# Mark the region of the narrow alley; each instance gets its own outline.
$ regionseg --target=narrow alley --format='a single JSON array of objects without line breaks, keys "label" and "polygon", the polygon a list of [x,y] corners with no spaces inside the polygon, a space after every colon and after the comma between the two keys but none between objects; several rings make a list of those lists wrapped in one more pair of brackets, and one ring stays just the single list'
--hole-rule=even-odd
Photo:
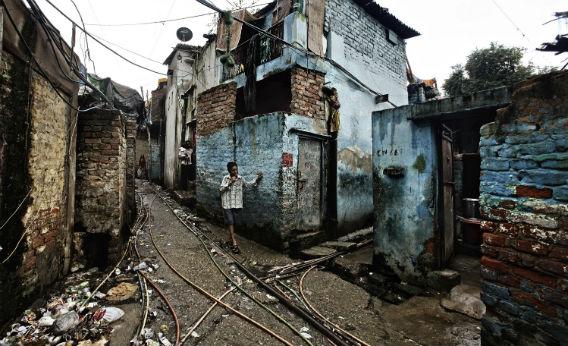
[{"label": "narrow alley", "polygon": [[368,346],[373,345],[471,346],[568,345],[568,67],[566,63],[568,16],[563,0],[541,0],[538,7],[519,6],[516,0],[441,0],[436,6],[420,0],[163,0],[82,0],[0,0],[0,346],[49,345],[57,346],[304,345]]}]

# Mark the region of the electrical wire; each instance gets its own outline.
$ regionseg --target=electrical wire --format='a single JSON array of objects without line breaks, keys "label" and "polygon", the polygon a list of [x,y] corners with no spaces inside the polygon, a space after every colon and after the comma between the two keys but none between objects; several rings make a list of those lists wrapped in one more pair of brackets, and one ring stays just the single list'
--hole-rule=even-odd
[{"label": "electrical wire", "polygon": [[[369,91],[374,94],[378,96],[383,96],[384,94],[378,92],[369,87],[358,78],[351,73],[342,66],[338,64],[334,61],[325,57],[320,57],[319,55],[315,54],[304,48],[293,44],[288,42],[281,38],[271,33],[241,19],[232,15],[231,12],[231,16],[235,21],[239,22],[257,32],[282,43],[287,46],[306,55],[307,57],[311,56],[317,59],[321,59],[327,61],[346,74],[352,79]],[[222,15],[228,13],[206,0],[194,0],[199,3],[217,12]],[[387,101],[390,105],[396,108],[397,106],[392,101]]]},{"label": "electrical wire", "polygon": [[524,38],[528,39],[528,38],[525,34],[515,23],[512,19],[504,10],[496,1],[497,0],[491,0],[494,4],[499,10],[509,21],[515,28]]},{"label": "electrical wire", "polygon": [[88,36],[92,38],[96,42],[111,52],[127,62],[131,64],[147,71],[155,73],[161,75],[167,75],[165,74],[139,64],[130,60],[106,45],[101,41],[93,36],[93,35],[83,28],[82,28],[66,14],[55,5],[49,0],[45,0],[48,4],[64,17],[71,23],[75,25]]},{"label": "electrical wire", "polygon": [[[87,56],[93,66],[93,70],[96,75],[96,68],[93,60],[92,59],[88,41],[88,39],[85,35],[85,40],[86,50]],[[85,24],[83,18],[83,17],[79,9],[74,0],[70,0],[71,4],[72,3],[76,10],[79,16],[83,29],[84,30],[86,30]]]},{"label": "electrical wire", "polygon": [[11,219],[18,211],[29,196],[31,193],[31,189],[22,200],[17,207],[12,213],[5,221],[0,227],[0,230],[2,230],[8,223]]},{"label": "electrical wire", "polygon": [[16,32],[22,43],[28,52],[29,55],[37,67],[37,72],[43,77],[44,77],[59,97],[72,109],[79,112],[79,109],[70,103],[67,98],[64,97],[54,83],[48,76],[44,69],[42,68],[25,39],[20,31],[4,1],[5,0],[0,0],[1,4],[8,19],[11,24]]}]

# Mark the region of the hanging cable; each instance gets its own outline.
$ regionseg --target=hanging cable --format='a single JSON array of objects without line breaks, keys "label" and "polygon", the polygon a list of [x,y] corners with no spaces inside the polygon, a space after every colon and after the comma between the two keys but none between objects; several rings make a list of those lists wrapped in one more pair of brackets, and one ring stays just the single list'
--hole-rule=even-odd
[{"label": "hanging cable", "polygon": [[83,28],[81,27],[66,14],[62,11],[49,0],[45,0],[48,4],[64,17],[71,23],[75,25],[88,36],[96,42],[111,52],[127,62],[142,69],[161,75],[167,75],[139,64],[130,60],[114,50],[95,37]]},{"label": "hanging cable", "polygon": [[[255,31],[281,43],[293,49],[309,56],[313,56],[317,59],[321,59],[328,62],[336,67],[346,74],[361,86],[366,89],[370,92],[378,96],[383,96],[384,94],[378,92],[369,87],[345,68],[334,61],[325,57],[321,57],[302,47],[299,47],[293,44],[288,42],[281,38],[246,21],[234,16],[231,14],[232,18]],[[223,10],[211,3],[207,0],[194,0],[199,3],[223,15],[227,12]],[[392,101],[387,101],[390,105],[396,108],[397,106]]]}]

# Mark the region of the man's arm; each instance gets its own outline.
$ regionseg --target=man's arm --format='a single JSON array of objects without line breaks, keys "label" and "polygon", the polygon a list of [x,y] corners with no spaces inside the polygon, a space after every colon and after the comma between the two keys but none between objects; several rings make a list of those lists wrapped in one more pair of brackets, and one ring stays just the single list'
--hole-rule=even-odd
[{"label": "man's arm", "polygon": [[248,182],[244,179],[243,178],[243,182],[246,187],[256,187],[261,179],[262,179],[263,175],[260,171],[256,176],[255,179],[249,182]]},{"label": "man's arm", "polygon": [[232,183],[230,179],[226,177],[224,177],[221,184],[220,188],[220,192],[224,192],[228,190],[230,185]]}]

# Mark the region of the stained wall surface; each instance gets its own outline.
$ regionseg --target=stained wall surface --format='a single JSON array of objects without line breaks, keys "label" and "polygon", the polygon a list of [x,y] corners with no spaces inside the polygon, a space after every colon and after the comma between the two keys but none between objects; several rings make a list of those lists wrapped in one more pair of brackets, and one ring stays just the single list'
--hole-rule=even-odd
[{"label": "stained wall surface", "polygon": [[[410,114],[409,106],[373,113],[373,188],[375,209],[374,216],[374,250],[376,265],[387,267],[400,277],[410,279],[422,276],[432,269],[434,258],[432,245],[436,229],[435,216],[437,188],[437,153],[434,130],[430,122],[415,123],[407,119]],[[388,172],[392,169],[401,171],[399,176]]]},{"label": "stained wall surface", "polygon": [[498,111],[496,121],[482,127],[480,144],[481,164],[480,203],[481,207],[483,238],[481,266],[482,282],[482,299],[488,308],[482,322],[482,342],[487,345],[562,344],[568,340],[568,327],[566,321],[568,314],[567,284],[568,270],[568,115],[568,73],[562,72],[540,76],[517,85],[513,88],[511,105]]}]

